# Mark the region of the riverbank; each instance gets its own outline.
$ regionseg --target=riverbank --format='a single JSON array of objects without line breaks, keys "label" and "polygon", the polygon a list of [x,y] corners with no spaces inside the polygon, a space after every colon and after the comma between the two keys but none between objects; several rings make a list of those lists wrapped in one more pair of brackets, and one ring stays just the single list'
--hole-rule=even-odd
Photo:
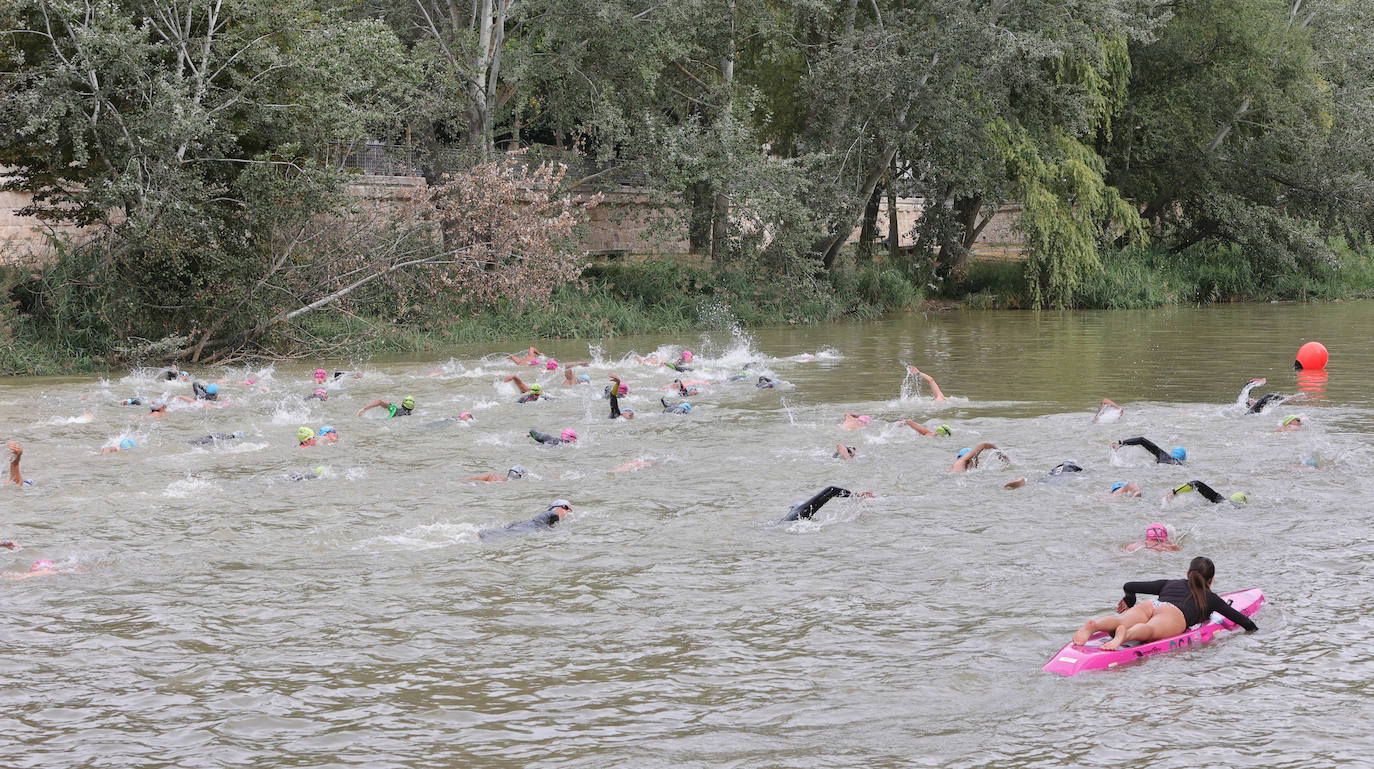
[{"label": "riverbank", "polygon": [[[878,264],[838,270],[829,280],[806,274],[770,274],[768,270],[723,269],[685,260],[597,263],[586,268],[578,282],[556,288],[549,305],[521,307],[509,302],[480,307],[442,299],[393,307],[361,300],[344,305],[341,312],[316,315],[242,356],[275,359],[307,356],[358,357],[428,351],[460,344],[559,338],[599,338],[639,334],[824,323],[872,318],[888,312],[969,309],[1018,309],[1031,306],[1023,262],[1012,253],[971,259],[966,274],[935,283],[929,296],[900,270]],[[1145,248],[1102,254],[1103,270],[1085,283],[1077,307],[1099,309],[1135,309],[1252,301],[1319,301],[1374,297],[1374,256],[1342,248],[1335,263],[1304,272],[1294,266],[1260,269],[1227,250],[1185,252],[1182,256]],[[174,347],[131,330],[118,335],[90,324],[43,325],[12,301],[0,309],[0,329],[6,340],[0,348],[0,376],[66,374],[161,362],[162,351]],[[10,297],[25,277],[10,271],[0,285]]]}]

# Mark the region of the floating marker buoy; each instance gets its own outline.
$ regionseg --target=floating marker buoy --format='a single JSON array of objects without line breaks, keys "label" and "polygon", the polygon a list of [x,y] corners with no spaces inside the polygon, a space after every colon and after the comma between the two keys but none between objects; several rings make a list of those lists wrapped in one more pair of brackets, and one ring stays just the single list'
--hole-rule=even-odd
[{"label": "floating marker buoy", "polygon": [[1329,354],[1327,348],[1319,342],[1312,341],[1302,345],[1297,353],[1294,365],[1294,370],[1305,371],[1314,371],[1323,370],[1328,362]]}]

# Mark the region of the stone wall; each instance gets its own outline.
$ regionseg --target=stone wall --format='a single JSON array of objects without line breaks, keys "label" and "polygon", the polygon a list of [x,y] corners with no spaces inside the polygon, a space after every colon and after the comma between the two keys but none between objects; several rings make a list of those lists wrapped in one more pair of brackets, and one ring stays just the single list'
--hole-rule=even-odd
[{"label": "stone wall", "polygon": [[18,211],[31,202],[31,197],[26,193],[0,191],[0,263],[10,263],[35,258],[40,260],[50,258],[52,254],[50,239],[51,235],[79,238],[84,234],[82,228],[70,225],[51,225],[33,217],[21,216]]}]

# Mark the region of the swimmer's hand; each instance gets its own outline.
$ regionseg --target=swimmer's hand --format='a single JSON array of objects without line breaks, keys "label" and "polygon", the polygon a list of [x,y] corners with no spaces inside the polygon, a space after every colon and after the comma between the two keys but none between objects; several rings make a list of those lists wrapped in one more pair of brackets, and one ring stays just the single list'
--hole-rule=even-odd
[{"label": "swimmer's hand", "polygon": [[21,446],[18,442],[11,441],[6,444],[8,449],[13,455],[13,460],[17,460],[22,456],[23,450]]},{"label": "swimmer's hand", "polygon": [[875,498],[876,496],[874,492],[870,491],[857,491],[852,496],[856,498]]},{"label": "swimmer's hand", "polygon": [[1121,447],[1121,441],[1113,441],[1110,445],[1110,449],[1114,451]]},{"label": "swimmer's hand", "polygon": [[6,540],[2,540],[0,543],[0,547],[2,547],[13,551],[16,550],[20,550],[21,546],[17,543],[12,541]]},{"label": "swimmer's hand", "polygon": [[907,369],[911,374],[919,376],[921,373],[918,368],[913,365],[907,365]]},{"label": "swimmer's hand", "polygon": [[1125,602],[1124,598],[1119,600],[1116,609],[1117,614],[1123,613],[1130,608]]}]

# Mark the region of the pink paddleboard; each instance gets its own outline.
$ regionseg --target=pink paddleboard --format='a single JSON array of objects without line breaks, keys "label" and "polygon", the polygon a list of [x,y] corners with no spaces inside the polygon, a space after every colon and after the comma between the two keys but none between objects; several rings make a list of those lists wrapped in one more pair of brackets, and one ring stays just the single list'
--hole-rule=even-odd
[{"label": "pink paddleboard", "polygon": [[[1114,667],[1153,654],[1187,648],[1211,642],[1221,630],[1235,630],[1235,624],[1215,613],[1210,620],[1179,635],[1130,647],[1107,651],[1097,648],[1111,636],[1104,632],[1095,633],[1084,646],[1066,644],[1041,670],[1071,676],[1083,671]],[[1220,595],[1237,610],[1248,617],[1254,614],[1265,600],[1261,589],[1255,588]]]}]

